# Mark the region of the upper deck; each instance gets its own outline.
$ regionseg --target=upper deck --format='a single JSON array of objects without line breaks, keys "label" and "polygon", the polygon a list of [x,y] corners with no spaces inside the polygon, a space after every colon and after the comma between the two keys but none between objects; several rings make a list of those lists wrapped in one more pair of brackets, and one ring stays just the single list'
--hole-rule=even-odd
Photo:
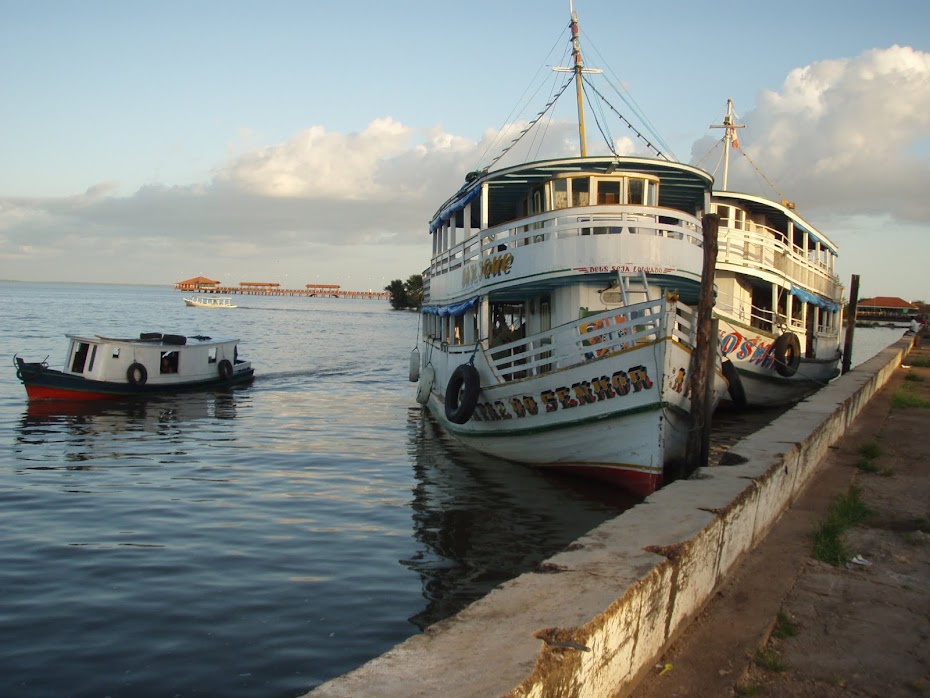
[{"label": "upper deck", "polygon": [[517,284],[528,284],[521,291],[528,295],[542,286],[571,282],[579,274],[609,274],[625,270],[680,277],[685,285],[700,284],[703,238],[700,217],[709,205],[712,177],[704,171],[685,165],[647,158],[588,157],[542,161],[477,175],[439,209],[432,221],[433,251],[426,286],[427,300],[449,302],[505,284],[513,295]]}]

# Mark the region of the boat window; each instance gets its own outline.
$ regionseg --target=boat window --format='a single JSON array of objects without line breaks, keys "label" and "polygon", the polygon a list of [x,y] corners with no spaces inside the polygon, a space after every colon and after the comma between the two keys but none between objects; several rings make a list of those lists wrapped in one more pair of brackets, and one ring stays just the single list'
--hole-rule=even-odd
[{"label": "boat window", "polygon": [[491,305],[490,347],[512,342],[525,337],[525,328],[526,316],[524,303],[501,303]]},{"label": "boat window", "polygon": [[648,187],[648,191],[647,204],[653,206],[658,206],[658,182],[652,181],[648,181],[647,185]]},{"label": "boat window", "polygon": [[533,193],[532,199],[533,199],[532,213],[535,214],[544,212],[543,203],[543,191],[542,187],[538,187]]},{"label": "boat window", "polygon": [[78,348],[74,355],[71,370],[72,372],[83,373],[89,348],[89,343],[78,343]]},{"label": "boat window", "polygon": [[553,188],[553,201],[554,209],[561,209],[568,208],[568,179],[557,179],[552,182]]},{"label": "boat window", "polygon": [[92,349],[91,354],[90,361],[87,368],[88,372],[90,372],[93,370],[97,349],[97,345],[94,345]]},{"label": "boat window", "polygon": [[586,177],[584,178],[576,178],[571,180],[572,186],[572,205],[576,207],[581,206],[588,206],[590,201],[590,179]]},{"label": "boat window", "polygon": [[161,359],[160,372],[164,374],[169,373],[178,373],[178,360],[179,354],[175,351],[170,351],[161,353]]},{"label": "boat window", "polygon": [[716,212],[719,217],[719,223],[721,227],[732,227],[731,218],[731,207],[718,204],[716,207]]},{"label": "boat window", "polygon": [[597,203],[601,205],[607,205],[618,204],[620,201],[620,181],[606,181],[602,180],[597,182]]},{"label": "boat window", "polygon": [[628,179],[628,203],[631,204],[641,205],[645,203],[645,181],[641,179]]},{"label": "boat window", "polygon": [[119,358],[120,352],[120,348],[118,347],[113,347],[112,352],[112,358]]},{"label": "boat window", "polygon": [[217,347],[210,347],[208,353],[208,364],[216,363],[217,359]]}]

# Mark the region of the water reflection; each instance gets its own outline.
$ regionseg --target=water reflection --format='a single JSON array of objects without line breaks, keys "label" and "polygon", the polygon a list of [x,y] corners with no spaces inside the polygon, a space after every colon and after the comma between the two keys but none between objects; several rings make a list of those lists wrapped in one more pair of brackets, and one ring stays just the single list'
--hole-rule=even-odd
[{"label": "water reflection", "polygon": [[641,500],[620,490],[612,490],[582,480],[485,457],[461,446],[445,434],[427,411],[412,407],[408,414],[409,445],[416,482],[412,500],[414,536],[420,546],[413,558],[400,562],[419,573],[427,608],[409,619],[420,629],[454,614],[501,583],[533,568],[584,534]]},{"label": "water reflection", "polygon": [[163,447],[171,443],[173,456],[182,456],[204,438],[227,441],[236,438],[231,425],[226,423],[236,419],[241,391],[227,391],[188,393],[139,399],[108,401],[34,401],[27,403],[14,437],[14,454],[18,460],[65,462],[68,469],[88,469],[87,462],[107,460],[115,464],[163,452]]}]

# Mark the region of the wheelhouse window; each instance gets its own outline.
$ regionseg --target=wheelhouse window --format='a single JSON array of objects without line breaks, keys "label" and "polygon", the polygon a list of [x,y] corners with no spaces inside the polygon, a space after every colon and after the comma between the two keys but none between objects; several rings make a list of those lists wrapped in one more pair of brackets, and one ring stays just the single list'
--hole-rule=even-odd
[{"label": "wheelhouse window", "polygon": [[553,203],[554,209],[561,209],[568,208],[568,180],[564,178],[556,179],[552,182],[553,189]]},{"label": "wheelhouse window", "polygon": [[216,363],[217,359],[217,347],[210,347],[208,353],[208,364]]},{"label": "wheelhouse window", "polygon": [[74,354],[71,369],[72,372],[83,373],[90,345],[82,342],[77,344],[77,349]]},{"label": "wheelhouse window", "polygon": [[621,189],[621,182],[618,180],[600,180],[597,184],[597,203],[600,205],[612,205],[620,203]]},{"label": "wheelhouse window", "polygon": [[628,179],[628,204],[641,205],[646,204],[645,195],[646,190],[645,185],[645,180],[639,179]]},{"label": "wheelhouse window", "polygon": [[587,178],[575,178],[571,180],[572,200],[572,204],[576,207],[590,205],[590,180]]}]

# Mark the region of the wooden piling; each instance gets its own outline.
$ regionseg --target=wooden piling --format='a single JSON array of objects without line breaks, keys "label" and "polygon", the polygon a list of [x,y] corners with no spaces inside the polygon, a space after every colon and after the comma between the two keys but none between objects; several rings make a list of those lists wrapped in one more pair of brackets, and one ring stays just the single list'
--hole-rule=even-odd
[{"label": "wooden piling", "polygon": [[850,370],[851,366],[852,350],[858,303],[859,275],[855,274],[851,276],[850,293],[850,297],[846,320],[847,322],[845,341],[842,360],[842,366],[841,373],[844,374]]},{"label": "wooden piling", "polygon": [[685,464],[680,476],[687,478],[699,467],[706,465],[709,457],[709,451],[715,369],[719,343],[713,319],[715,269],[717,259],[719,218],[718,214],[705,214],[702,219],[704,256],[700,292],[698,304],[695,348],[692,357],[692,371],[690,386],[691,417]]}]

